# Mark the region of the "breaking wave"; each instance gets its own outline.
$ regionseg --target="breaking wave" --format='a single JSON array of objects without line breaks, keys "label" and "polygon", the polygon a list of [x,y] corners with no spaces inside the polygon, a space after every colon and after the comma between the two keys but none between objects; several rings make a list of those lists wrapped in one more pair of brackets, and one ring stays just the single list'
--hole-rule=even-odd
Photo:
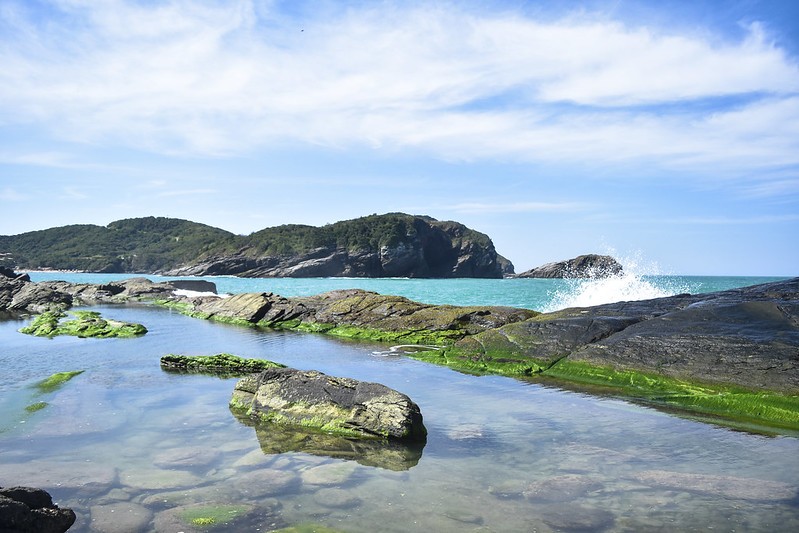
[{"label": "breaking wave", "polygon": [[644,262],[637,256],[626,258],[617,258],[624,268],[621,273],[589,278],[563,279],[563,286],[550,294],[549,302],[541,311],[550,312],[570,307],[585,307],[624,301],[642,300],[668,296],[688,292],[688,287],[672,276],[662,274],[656,264]]}]

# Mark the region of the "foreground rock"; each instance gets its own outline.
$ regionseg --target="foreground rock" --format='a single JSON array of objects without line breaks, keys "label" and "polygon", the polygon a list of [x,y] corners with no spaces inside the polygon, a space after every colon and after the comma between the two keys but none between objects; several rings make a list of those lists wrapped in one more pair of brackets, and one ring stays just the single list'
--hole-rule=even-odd
[{"label": "foreground rock", "polygon": [[62,509],[53,503],[52,498],[49,493],[40,489],[25,487],[12,487],[8,488],[0,488],[0,531],[12,533],[62,533],[68,530],[74,523],[76,519],[75,513],[70,509]]},{"label": "foreground rock", "polygon": [[613,257],[605,255],[587,254],[568,260],[546,264],[521,273],[515,276],[521,278],[603,278],[620,274],[624,268]]},{"label": "foreground rock", "polygon": [[422,441],[427,437],[419,407],[407,396],[380,384],[330,376],[314,371],[305,371],[288,368],[270,368],[259,374],[246,377],[237,382],[231,401],[231,407],[257,420],[278,424],[309,427],[336,434],[354,437]]}]

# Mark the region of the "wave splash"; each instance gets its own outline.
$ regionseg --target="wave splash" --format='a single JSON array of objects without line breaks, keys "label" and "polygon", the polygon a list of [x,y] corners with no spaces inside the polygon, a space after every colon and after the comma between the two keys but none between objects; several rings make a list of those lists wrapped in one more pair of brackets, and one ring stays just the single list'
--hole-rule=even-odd
[{"label": "wave splash", "polygon": [[563,279],[564,287],[551,292],[548,304],[541,311],[550,312],[571,307],[586,307],[622,301],[642,300],[670,296],[688,292],[688,288],[667,275],[661,274],[656,264],[642,262],[638,256],[616,259],[623,265],[623,272],[590,278]]}]

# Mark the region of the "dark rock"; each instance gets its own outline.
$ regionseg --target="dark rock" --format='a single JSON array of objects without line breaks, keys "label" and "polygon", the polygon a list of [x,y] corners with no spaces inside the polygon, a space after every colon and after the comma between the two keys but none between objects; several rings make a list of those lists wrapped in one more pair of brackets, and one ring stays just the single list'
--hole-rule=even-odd
[{"label": "dark rock", "polygon": [[263,371],[267,368],[285,366],[271,361],[259,359],[247,359],[225,353],[221,353],[210,356],[186,356],[170,354],[161,357],[160,363],[163,370],[172,372],[187,373],[201,373],[212,374],[224,377],[240,376]]},{"label": "dark rock", "polygon": [[0,266],[0,277],[4,277],[24,281],[30,281],[30,276],[27,274],[18,274],[8,267]]},{"label": "dark rock", "polygon": [[684,295],[640,301],[615,303],[586,308],[574,308],[540,315],[526,321],[513,323],[463,339],[456,345],[463,351],[485,359],[500,352],[507,359],[534,362],[545,369],[561,360],[607,366],[622,370],[633,370],[708,383],[734,384],[749,388],[777,391],[790,394],[799,393],[799,278],[710,294]]},{"label": "dark rock", "polygon": [[70,509],[62,509],[53,503],[50,494],[40,489],[24,487],[12,487],[10,488],[0,488],[0,531],[11,533],[61,533],[67,531],[74,523],[76,519],[75,513]]},{"label": "dark rock", "polygon": [[244,411],[253,418],[269,422],[318,428],[324,431],[355,437],[422,441],[427,437],[419,407],[407,396],[380,384],[330,376],[314,371],[305,371],[287,368],[270,368],[259,374],[245,377],[236,384],[230,407]]},{"label": "dark rock", "polygon": [[621,274],[622,266],[611,256],[591,254],[586,254],[568,260],[546,264],[521,273],[516,276],[522,278],[603,278]]},{"label": "dark rock", "polygon": [[206,293],[210,293],[217,294],[217,288],[215,283],[204,280],[174,280],[167,282],[176,289],[183,290]]},{"label": "dark rock", "polygon": [[[380,235],[381,240],[389,239],[385,244],[363,243],[358,246],[341,246],[330,244],[299,252],[279,254],[268,253],[253,245],[245,246],[235,252],[203,257],[181,266],[164,271],[168,275],[234,275],[242,277],[380,277],[447,278],[459,277],[501,278],[513,265],[497,254],[490,239],[485,235],[456,222],[435,220],[429,217],[394,214],[340,222],[333,226],[362,223],[379,225],[381,221],[392,220],[388,224],[396,224],[398,219],[404,227],[402,235]],[[300,232],[313,231],[319,228],[300,227],[293,230]]]}]

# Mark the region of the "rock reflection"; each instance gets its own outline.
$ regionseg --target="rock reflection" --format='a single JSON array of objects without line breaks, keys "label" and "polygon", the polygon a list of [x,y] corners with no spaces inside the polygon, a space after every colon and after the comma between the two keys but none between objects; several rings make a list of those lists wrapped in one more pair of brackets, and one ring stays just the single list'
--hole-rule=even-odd
[{"label": "rock reflection", "polygon": [[248,417],[238,415],[234,409],[230,411],[241,423],[254,429],[263,454],[272,455],[293,452],[301,452],[319,456],[356,461],[361,465],[378,467],[394,471],[408,470],[419,463],[425,442],[411,444],[390,440],[366,440],[354,439],[293,426],[286,426],[265,422],[257,422]]}]

